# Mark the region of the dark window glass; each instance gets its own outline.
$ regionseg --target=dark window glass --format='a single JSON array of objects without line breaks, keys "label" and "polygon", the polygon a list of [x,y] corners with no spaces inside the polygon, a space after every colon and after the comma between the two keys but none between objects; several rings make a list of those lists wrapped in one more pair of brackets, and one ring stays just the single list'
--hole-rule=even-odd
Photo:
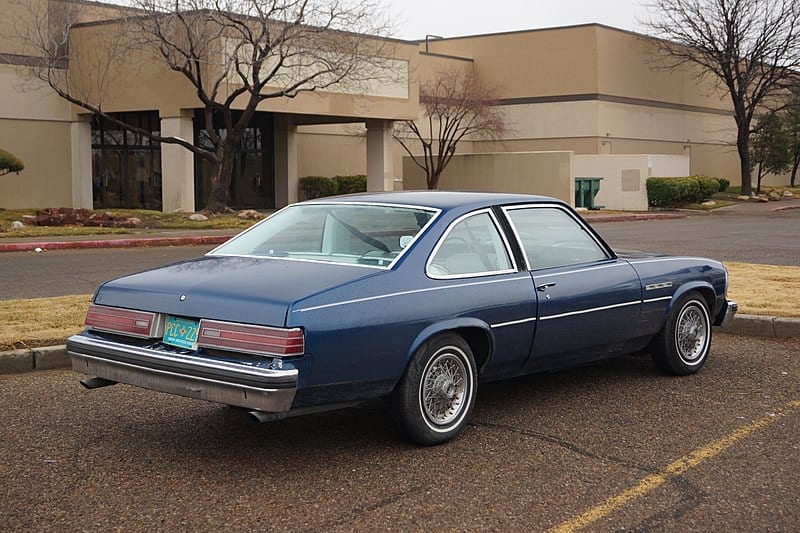
[{"label": "dark window glass", "polygon": [[[93,195],[95,209],[112,208],[136,208],[160,210],[162,206],[161,159],[160,143],[152,141],[145,135],[128,131],[112,121],[95,117],[92,122],[92,151]],[[160,123],[157,111],[114,113],[114,118],[132,126],[144,129],[156,135],[160,133]]]}]

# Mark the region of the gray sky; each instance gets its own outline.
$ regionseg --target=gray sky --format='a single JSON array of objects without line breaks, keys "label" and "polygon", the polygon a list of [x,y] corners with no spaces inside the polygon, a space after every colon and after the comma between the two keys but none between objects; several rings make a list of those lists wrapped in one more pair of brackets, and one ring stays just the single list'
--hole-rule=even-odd
[{"label": "gray sky", "polygon": [[390,4],[397,27],[395,36],[404,39],[423,39],[427,33],[446,37],[580,24],[594,22],[630,30],[642,31],[636,18],[645,18],[647,13],[640,0],[385,0]]}]

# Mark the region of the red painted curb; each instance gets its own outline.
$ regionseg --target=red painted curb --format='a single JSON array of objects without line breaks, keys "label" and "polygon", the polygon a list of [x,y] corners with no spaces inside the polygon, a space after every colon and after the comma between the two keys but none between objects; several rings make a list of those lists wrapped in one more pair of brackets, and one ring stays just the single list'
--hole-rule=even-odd
[{"label": "red painted curb", "polygon": [[791,210],[800,209],[800,205],[794,205],[790,206],[785,206],[772,209],[773,212],[778,212]]},{"label": "red painted curb", "polygon": [[74,249],[91,248],[113,248],[174,246],[220,244],[229,240],[232,236],[216,236],[176,237],[165,237],[130,239],[89,240],[85,241],[41,242],[0,243],[0,252],[34,251],[37,247],[46,250]]}]

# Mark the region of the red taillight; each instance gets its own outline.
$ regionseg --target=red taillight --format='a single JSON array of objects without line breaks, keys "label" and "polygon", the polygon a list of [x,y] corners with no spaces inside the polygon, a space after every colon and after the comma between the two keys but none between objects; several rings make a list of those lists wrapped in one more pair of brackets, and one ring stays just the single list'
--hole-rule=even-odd
[{"label": "red taillight", "polygon": [[298,328],[286,329],[249,325],[202,319],[200,323],[200,330],[198,338],[198,346],[231,350],[262,355],[278,355],[283,356],[302,355],[304,351],[304,338],[302,330]]},{"label": "red taillight", "polygon": [[138,311],[91,304],[87,313],[84,325],[92,329],[147,338],[156,337],[163,333],[158,331],[161,324],[157,314],[150,312]]}]

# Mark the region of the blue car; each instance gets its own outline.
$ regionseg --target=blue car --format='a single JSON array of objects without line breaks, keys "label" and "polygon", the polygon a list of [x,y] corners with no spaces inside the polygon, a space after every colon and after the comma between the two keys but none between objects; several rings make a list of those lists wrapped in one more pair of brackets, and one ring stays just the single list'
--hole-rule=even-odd
[{"label": "blue car", "polygon": [[708,357],[713,325],[727,325],[738,306],[726,298],[727,272],[721,263],[707,259],[639,253],[615,253],[569,205],[553,198],[525,195],[448,192],[400,192],[341,196],[298,203],[281,210],[201,257],[106,282],[97,290],[87,314],[84,331],[70,338],[67,344],[74,370],[93,376],[81,381],[88,389],[119,383],[245,408],[261,421],[341,407],[376,398],[389,398],[397,423],[413,442],[430,445],[449,441],[465,427],[475,402],[479,383],[577,365],[622,354],[648,352],[660,370],[677,376],[698,373]]}]

